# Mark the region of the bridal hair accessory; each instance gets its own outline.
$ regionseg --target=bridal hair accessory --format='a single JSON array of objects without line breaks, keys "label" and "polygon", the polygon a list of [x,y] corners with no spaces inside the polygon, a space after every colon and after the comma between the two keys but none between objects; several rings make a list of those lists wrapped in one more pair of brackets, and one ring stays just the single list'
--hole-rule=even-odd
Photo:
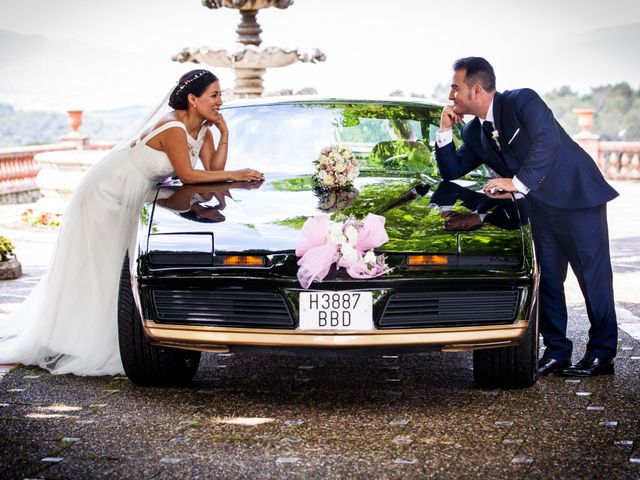
[{"label": "bridal hair accessory", "polygon": [[322,149],[319,158],[313,161],[316,171],[312,178],[312,180],[317,187],[324,190],[338,189],[351,186],[354,179],[358,176],[359,172],[358,164],[357,160],[351,151],[345,147],[334,145]]},{"label": "bridal hair accessory", "polygon": [[341,221],[332,221],[326,213],[307,219],[302,228],[301,235],[296,248],[296,255],[300,258],[297,263],[299,267],[297,277],[303,288],[307,289],[313,281],[322,281],[328,274],[331,267],[335,262],[337,270],[342,266],[351,277],[359,279],[373,278],[392,271],[386,263],[385,255],[376,256],[373,250],[388,241],[388,236],[384,226],[385,218],[381,216],[369,213],[363,220],[359,220],[352,216],[347,217]]},{"label": "bridal hair accessory", "polygon": [[211,73],[210,72],[206,70],[202,70],[202,71],[196,74],[191,78],[187,80],[183,83],[178,85],[178,86],[175,91],[176,94],[178,94],[188,85],[199,78],[209,73]]}]

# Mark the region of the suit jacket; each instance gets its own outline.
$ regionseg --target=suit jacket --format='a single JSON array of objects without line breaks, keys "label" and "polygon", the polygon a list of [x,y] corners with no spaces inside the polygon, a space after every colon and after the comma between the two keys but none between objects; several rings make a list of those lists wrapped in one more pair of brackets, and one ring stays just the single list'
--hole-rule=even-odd
[{"label": "suit jacket", "polygon": [[507,178],[515,176],[530,189],[528,195],[545,204],[560,208],[587,208],[602,205],[619,195],[606,181],[593,160],[562,128],[555,119],[551,111],[539,96],[530,88],[495,93],[493,105],[494,125],[499,134],[500,149],[483,147],[481,138],[482,132],[479,119],[475,118],[462,128],[463,145],[456,151],[453,142],[441,148],[436,147],[436,158],[443,181],[456,179],[485,163],[501,176]]}]

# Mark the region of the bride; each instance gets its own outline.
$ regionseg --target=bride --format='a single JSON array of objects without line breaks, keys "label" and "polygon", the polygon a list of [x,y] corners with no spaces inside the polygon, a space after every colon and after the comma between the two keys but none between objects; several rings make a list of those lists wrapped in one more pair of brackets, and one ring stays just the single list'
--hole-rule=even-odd
[{"label": "bride", "polygon": [[[121,143],[86,173],[66,209],[47,273],[17,310],[0,323],[0,363],[19,363],[39,366],[57,374],[72,373],[78,375],[112,375],[124,372],[118,349],[117,324],[118,285],[122,262],[136,227],[139,214],[147,194],[156,183],[175,173],[184,184],[230,181],[261,181],[262,173],[251,169],[225,170],[228,144],[228,128],[219,109],[222,104],[220,86],[217,77],[207,70],[194,70],[183,75],[169,96],[168,104],[172,110],[161,116],[162,106],[144,123],[152,128],[140,127],[133,142]],[[216,147],[210,128],[211,124],[219,130],[220,138]],[[205,170],[194,168],[199,157]]]}]

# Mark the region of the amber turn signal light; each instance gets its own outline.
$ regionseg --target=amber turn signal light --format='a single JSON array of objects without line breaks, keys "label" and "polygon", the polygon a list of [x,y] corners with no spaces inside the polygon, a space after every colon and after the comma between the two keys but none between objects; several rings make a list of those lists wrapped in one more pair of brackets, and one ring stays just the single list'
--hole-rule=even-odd
[{"label": "amber turn signal light", "polygon": [[222,264],[228,266],[263,266],[265,263],[265,259],[263,256],[241,255],[230,255],[223,258]]},{"label": "amber turn signal light", "polygon": [[406,257],[407,265],[411,266],[434,265],[448,265],[448,257],[445,255],[409,255]]}]

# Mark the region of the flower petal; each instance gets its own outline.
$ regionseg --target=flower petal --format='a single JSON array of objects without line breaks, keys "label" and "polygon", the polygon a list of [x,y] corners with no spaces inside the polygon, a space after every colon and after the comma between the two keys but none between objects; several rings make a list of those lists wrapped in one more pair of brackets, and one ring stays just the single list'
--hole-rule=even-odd
[{"label": "flower petal", "polygon": [[338,260],[338,254],[337,245],[327,244],[309,249],[297,262],[299,267],[297,275],[299,281],[303,288],[308,288],[313,281],[320,281],[324,279],[328,273],[332,264]]},{"label": "flower petal", "polygon": [[365,251],[374,248],[376,248],[385,243],[389,240],[387,233],[384,227],[386,218],[375,214],[369,213],[363,221],[362,227],[359,230],[357,246],[358,251]]},{"label": "flower petal", "polygon": [[306,220],[301,230],[301,234],[296,247],[296,256],[302,256],[310,249],[318,246],[323,245],[327,242],[327,234],[329,226],[329,215],[321,214]]}]

